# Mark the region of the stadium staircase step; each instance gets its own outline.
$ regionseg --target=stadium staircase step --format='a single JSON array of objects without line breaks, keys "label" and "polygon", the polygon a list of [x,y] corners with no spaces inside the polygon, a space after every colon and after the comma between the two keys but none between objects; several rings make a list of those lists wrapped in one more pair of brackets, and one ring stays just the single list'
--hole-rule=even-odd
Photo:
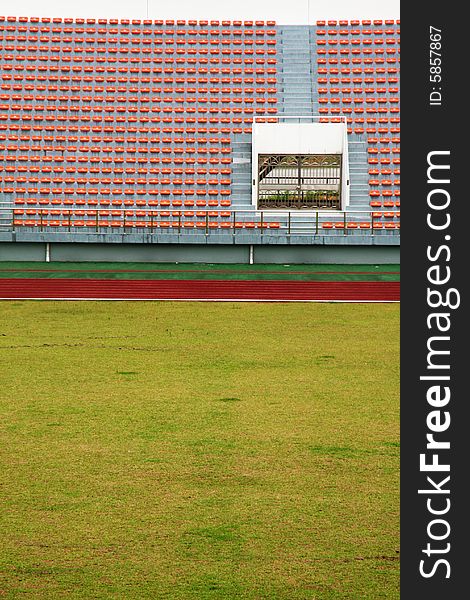
[{"label": "stadium staircase step", "polygon": [[6,231],[10,230],[12,219],[13,218],[12,211],[12,199],[4,194],[0,194],[0,231]]},{"label": "stadium staircase step", "polygon": [[315,114],[314,81],[312,66],[309,28],[304,26],[288,26],[281,29],[279,35],[279,56],[278,85],[280,100],[280,114],[288,116],[310,116]]},{"label": "stadium staircase step", "polygon": [[251,166],[251,135],[249,141],[241,134],[234,134],[232,138],[232,194],[231,196],[232,208],[237,209],[248,209],[252,207],[251,188],[251,179],[252,175]]},{"label": "stadium staircase step", "polygon": [[370,211],[368,178],[367,161],[367,144],[366,140],[355,140],[348,140],[349,160],[350,190],[350,199],[349,210],[353,210]]}]

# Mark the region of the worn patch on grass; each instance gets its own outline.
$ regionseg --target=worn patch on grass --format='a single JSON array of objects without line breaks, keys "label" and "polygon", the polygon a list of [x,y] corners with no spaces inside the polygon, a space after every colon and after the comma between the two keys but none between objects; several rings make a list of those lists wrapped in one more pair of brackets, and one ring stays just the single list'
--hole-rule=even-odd
[{"label": "worn patch on grass", "polygon": [[219,398],[218,400],[222,402],[240,402],[241,400],[240,398],[234,397],[227,397],[223,398]]}]

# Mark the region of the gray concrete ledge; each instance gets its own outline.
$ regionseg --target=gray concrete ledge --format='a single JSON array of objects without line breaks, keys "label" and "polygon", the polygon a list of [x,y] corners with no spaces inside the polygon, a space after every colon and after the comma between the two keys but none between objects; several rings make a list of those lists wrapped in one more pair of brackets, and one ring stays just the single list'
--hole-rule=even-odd
[{"label": "gray concrete ledge", "polygon": [[353,232],[346,234],[333,232],[317,235],[293,235],[289,236],[281,232],[274,233],[266,230],[262,235],[259,231],[244,231],[234,234],[230,232],[210,232],[206,235],[195,231],[178,233],[173,231],[152,233],[146,232],[107,233],[83,232],[77,233],[26,231],[21,230],[14,232],[0,232],[0,242],[84,243],[115,244],[162,244],[221,245],[307,245],[336,245],[355,246],[359,245],[374,246],[378,245],[399,246],[400,242],[400,236],[388,231],[380,231],[364,234],[357,232]]}]

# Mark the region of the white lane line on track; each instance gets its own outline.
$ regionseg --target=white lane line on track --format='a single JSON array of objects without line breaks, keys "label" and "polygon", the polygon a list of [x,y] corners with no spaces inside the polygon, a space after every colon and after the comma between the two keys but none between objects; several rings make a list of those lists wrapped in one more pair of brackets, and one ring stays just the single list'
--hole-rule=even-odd
[{"label": "white lane line on track", "polygon": [[192,302],[323,302],[329,303],[333,302],[346,303],[399,303],[401,300],[383,300],[345,299],[270,299],[261,298],[257,299],[224,298],[220,299],[196,298],[110,298],[94,297],[86,298],[80,297],[76,298],[72,297],[68,298],[60,297],[22,297],[14,296],[12,297],[0,297],[0,300],[27,300],[64,301],[127,301],[131,302],[136,301],[146,301],[153,302],[157,301]]}]

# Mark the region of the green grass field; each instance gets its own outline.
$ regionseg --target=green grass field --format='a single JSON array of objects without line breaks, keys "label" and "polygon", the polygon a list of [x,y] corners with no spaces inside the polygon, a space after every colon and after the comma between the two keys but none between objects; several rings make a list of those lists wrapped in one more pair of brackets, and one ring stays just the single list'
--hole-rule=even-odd
[{"label": "green grass field", "polygon": [[37,599],[312,600],[399,599],[399,304],[126,303],[66,302],[5,302],[0,304],[1,522],[0,597]]},{"label": "green grass field", "polygon": [[143,279],[150,280],[167,279],[242,280],[339,281],[400,281],[400,265],[388,264],[384,265],[358,264],[349,265],[333,264],[296,264],[292,265],[278,264],[225,264],[165,263],[57,262],[42,263],[34,262],[12,262],[0,261],[0,286],[2,278],[32,278],[63,279],[73,278],[86,279]]}]

